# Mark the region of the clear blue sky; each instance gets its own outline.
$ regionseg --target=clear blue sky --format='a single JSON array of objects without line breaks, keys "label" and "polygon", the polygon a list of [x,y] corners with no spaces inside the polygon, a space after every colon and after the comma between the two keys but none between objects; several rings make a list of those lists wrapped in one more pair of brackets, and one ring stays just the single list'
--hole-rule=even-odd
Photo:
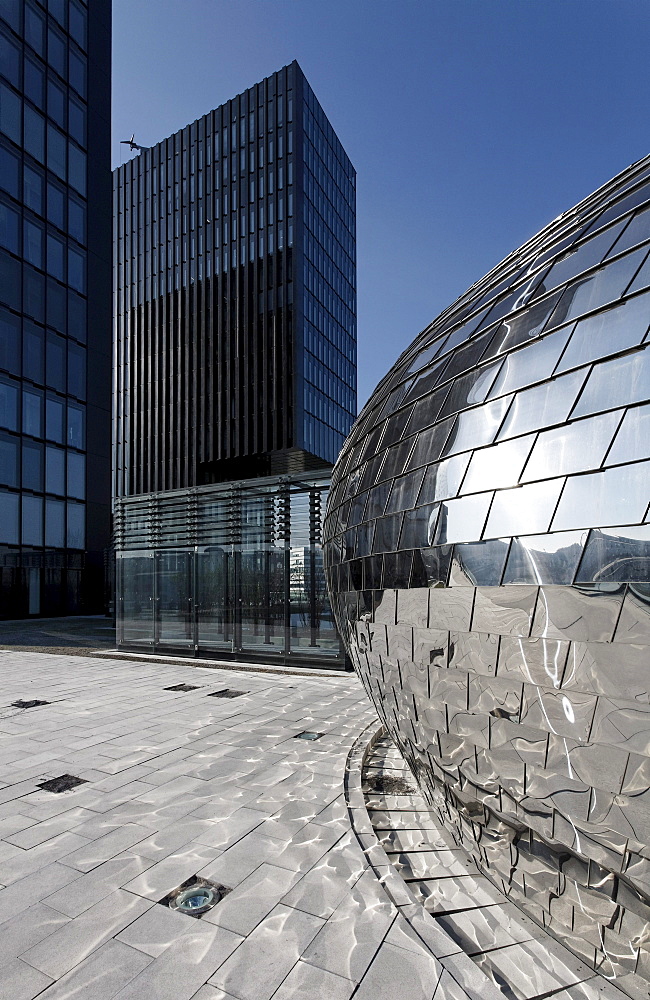
[{"label": "clear blue sky", "polygon": [[127,157],[118,141],[134,132],[139,143],[152,145],[292,60],[297,58],[357,170],[359,390],[360,406],[411,339],[457,296],[539,228],[650,150],[649,79],[650,5],[647,0],[114,0],[114,164]]}]

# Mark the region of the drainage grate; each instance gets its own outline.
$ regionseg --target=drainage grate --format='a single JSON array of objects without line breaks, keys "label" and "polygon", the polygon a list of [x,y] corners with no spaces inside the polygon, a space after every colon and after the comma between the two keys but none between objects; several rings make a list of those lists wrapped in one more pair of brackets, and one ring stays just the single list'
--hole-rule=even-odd
[{"label": "drainage grate", "polygon": [[321,738],[325,734],[314,732],[308,731],[304,731],[304,732],[297,734],[294,738],[300,739],[308,741],[313,741]]},{"label": "drainage grate", "polygon": [[51,704],[48,701],[35,699],[31,700],[24,700],[20,699],[12,703],[12,707],[26,709]]},{"label": "drainage grate", "polygon": [[87,783],[87,779],[82,779],[69,774],[66,774],[38,783],[37,787],[43,790],[55,793],[61,793],[71,789],[83,783]]},{"label": "drainage grate", "polygon": [[395,777],[388,775],[376,775],[374,776],[369,776],[364,779],[366,785],[371,792],[390,794],[413,794],[417,790],[412,786],[402,777]]},{"label": "drainage grate", "polygon": [[169,691],[179,691],[186,692],[197,689],[201,686],[195,685],[190,685],[185,683],[181,683],[176,685],[165,688],[164,690]]},{"label": "drainage grate", "polygon": [[246,691],[241,691],[233,689],[223,689],[223,690],[212,692],[208,695],[209,697],[224,698],[235,698],[249,693]]},{"label": "drainage grate", "polygon": [[195,874],[189,878],[178,887],[158,901],[159,904],[199,920],[205,912],[211,909],[232,890],[225,886],[210,881]]}]

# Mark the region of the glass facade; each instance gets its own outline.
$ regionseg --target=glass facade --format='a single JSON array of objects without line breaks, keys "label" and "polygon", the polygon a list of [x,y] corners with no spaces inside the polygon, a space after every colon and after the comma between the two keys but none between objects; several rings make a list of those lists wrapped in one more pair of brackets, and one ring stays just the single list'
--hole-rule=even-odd
[{"label": "glass facade", "polygon": [[295,62],[150,149],[145,149],[114,172],[115,460],[115,494],[120,497],[241,478],[317,468],[334,461],[356,414],[355,223],[355,172],[300,69]]},{"label": "glass facade", "polygon": [[[101,611],[104,607],[104,549],[110,538],[110,123],[111,0],[94,0],[89,8],[84,0],[5,0],[0,6],[0,618]],[[86,480],[86,465],[93,463],[93,478]],[[88,273],[88,259],[93,259],[93,274]]]},{"label": "glass facade", "polygon": [[321,543],[322,520],[330,476],[323,474],[307,478],[298,475],[252,480],[117,500],[115,507],[115,533],[117,557],[117,642],[124,648],[276,663],[345,667],[345,657],[335,626],[326,590]]},{"label": "glass facade", "polygon": [[645,158],[553,222],[452,304],[408,348],[378,387],[355,424],[335,467],[324,528],[326,571],[336,617],[355,668],[433,809],[480,869],[543,927],[632,997],[647,995],[650,966],[649,840],[650,770],[650,465],[647,438],[650,383],[650,158]]}]

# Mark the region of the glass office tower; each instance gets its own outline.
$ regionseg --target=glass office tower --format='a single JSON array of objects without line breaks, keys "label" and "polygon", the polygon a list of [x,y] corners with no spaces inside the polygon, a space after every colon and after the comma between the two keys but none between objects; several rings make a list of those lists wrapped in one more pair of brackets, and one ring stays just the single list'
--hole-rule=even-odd
[{"label": "glass office tower", "polygon": [[[145,149],[114,171],[115,461],[118,641],[125,646],[258,658],[322,657],[344,663],[325,595],[319,524],[331,468],[356,412],[355,171],[296,61],[150,149]],[[293,516],[304,501],[306,522]]]},{"label": "glass office tower", "polygon": [[104,552],[110,537],[111,201],[110,119],[111,0],[41,0],[1,0],[0,17],[0,617],[86,613],[104,610]]}]

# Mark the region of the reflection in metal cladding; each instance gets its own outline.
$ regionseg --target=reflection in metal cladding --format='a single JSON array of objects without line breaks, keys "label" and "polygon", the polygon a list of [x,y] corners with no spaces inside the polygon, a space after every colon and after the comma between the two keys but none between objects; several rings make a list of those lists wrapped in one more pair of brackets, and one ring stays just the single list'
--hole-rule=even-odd
[{"label": "reflection in metal cladding", "polygon": [[650,453],[650,187],[643,184],[650,158],[628,170],[538,234],[438,317],[403,354],[361,413],[335,466],[324,529],[326,572],[336,618],[356,670],[429,802],[456,841],[510,898],[597,971],[634,997],[647,994],[650,977]]}]

